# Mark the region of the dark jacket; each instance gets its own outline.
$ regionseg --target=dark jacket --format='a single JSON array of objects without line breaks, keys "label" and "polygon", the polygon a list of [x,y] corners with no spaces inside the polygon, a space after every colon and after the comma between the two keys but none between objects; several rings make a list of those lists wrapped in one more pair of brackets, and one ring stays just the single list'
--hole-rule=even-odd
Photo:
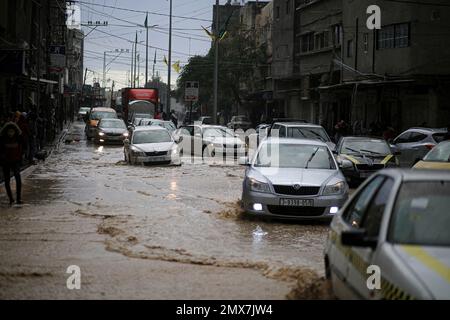
[{"label": "dark jacket", "polygon": [[[12,122],[8,122],[1,128],[0,133],[0,164],[19,162],[22,160],[24,142],[21,130],[16,124]],[[11,139],[7,134],[8,130],[12,128],[16,131],[15,135]]]}]

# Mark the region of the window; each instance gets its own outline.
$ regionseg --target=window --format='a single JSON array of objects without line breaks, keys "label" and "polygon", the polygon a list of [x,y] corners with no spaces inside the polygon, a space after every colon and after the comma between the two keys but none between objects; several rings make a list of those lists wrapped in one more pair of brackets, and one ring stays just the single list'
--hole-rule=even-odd
[{"label": "window", "polygon": [[361,222],[363,215],[366,211],[373,196],[383,181],[385,177],[379,176],[371,181],[358,195],[353,201],[347,209],[343,217],[345,221],[353,227],[358,228],[360,227]]},{"label": "window", "polygon": [[381,187],[378,191],[374,199],[371,203],[366,213],[363,218],[362,226],[366,231],[368,237],[372,237],[374,238],[378,237],[383,215],[385,208],[393,187],[394,183],[393,179],[388,178]]},{"label": "window", "polygon": [[290,13],[290,0],[287,0],[286,3],[286,14],[289,15]]},{"label": "window", "polygon": [[353,55],[353,40],[348,40],[347,45],[347,57],[352,57]]},{"label": "window", "polygon": [[342,26],[340,25],[334,25],[332,28],[333,32],[333,36],[332,41],[333,41],[333,45],[336,46],[341,44]]},{"label": "window", "polygon": [[314,33],[310,33],[303,35],[301,38],[301,52],[306,52],[313,51],[314,49]]},{"label": "window", "polygon": [[281,137],[286,137],[286,128],[285,126],[281,126],[280,128],[279,135]]},{"label": "window", "polygon": [[320,49],[325,48],[325,35],[322,31],[322,33],[319,33],[315,34],[315,49]]},{"label": "window", "polygon": [[276,19],[280,19],[280,8],[281,7],[277,6],[275,11],[275,15]]},{"label": "window", "polygon": [[409,138],[411,134],[410,132],[408,132],[401,134],[394,142],[395,144],[400,143],[407,143],[409,140]]},{"label": "window", "polygon": [[418,142],[424,140],[427,136],[424,134],[417,132],[412,132],[408,142]]},{"label": "window", "polygon": [[364,33],[363,38],[364,52],[367,53],[368,53],[369,47],[369,35],[368,33]]},{"label": "window", "polygon": [[401,48],[410,46],[410,23],[403,23],[401,24],[396,24],[382,27],[382,29],[377,31],[377,47],[379,50],[382,49]]}]

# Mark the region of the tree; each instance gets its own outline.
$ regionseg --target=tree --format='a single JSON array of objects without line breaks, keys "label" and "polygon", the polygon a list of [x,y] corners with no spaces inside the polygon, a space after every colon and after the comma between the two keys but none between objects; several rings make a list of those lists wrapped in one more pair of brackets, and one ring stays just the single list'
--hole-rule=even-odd
[{"label": "tree", "polygon": [[[232,32],[224,39],[220,42],[219,79],[219,88],[218,107],[219,111],[223,109],[228,109],[235,105],[241,105],[245,97],[253,87],[254,75],[259,66],[266,63],[265,48],[260,48],[256,47],[253,33]],[[184,93],[184,89],[186,81],[199,81],[200,85],[200,89],[199,104],[211,104],[213,97],[213,79],[215,46],[212,46],[207,55],[191,57],[181,73],[177,81],[177,97],[182,100]]]}]

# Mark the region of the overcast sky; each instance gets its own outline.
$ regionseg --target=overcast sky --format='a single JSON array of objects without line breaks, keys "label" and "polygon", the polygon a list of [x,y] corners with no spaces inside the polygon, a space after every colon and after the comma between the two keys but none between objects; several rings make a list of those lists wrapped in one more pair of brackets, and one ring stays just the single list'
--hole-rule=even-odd
[{"label": "overcast sky", "polygon": [[[149,30],[149,76],[151,78],[155,47],[162,48],[157,50],[157,61],[155,69],[166,81],[167,77],[167,67],[164,61],[164,54],[167,57],[169,17],[157,14],[169,14],[169,1],[165,0],[82,0],[76,5],[80,6],[82,23],[88,23],[88,21],[108,21],[108,26],[98,27],[85,38],[85,57],[84,61],[85,67],[96,72],[95,77],[102,79],[103,57],[105,51],[115,51],[115,49],[129,49],[130,53],[124,53],[108,66],[107,78],[116,81],[116,89],[127,86],[130,68],[132,43],[128,41],[134,41],[136,30],[138,30],[138,41],[143,41],[142,45],[137,47],[141,57],[141,83],[144,83],[145,61],[145,28],[139,28],[137,24],[143,25],[145,20],[145,13],[126,11],[118,9],[123,8],[149,12],[149,26],[157,25],[157,27]],[[212,7],[216,0],[173,0],[173,16],[193,17],[200,20],[173,18],[173,29],[172,62],[180,61],[181,67],[188,61],[189,55],[206,54],[210,46],[210,39],[202,29],[202,26],[209,28],[212,23]],[[118,55],[113,52],[108,52],[106,61],[109,63]],[[175,84],[178,75],[172,68],[172,84]],[[86,84],[92,84],[94,76],[90,71]],[[83,30],[87,35],[93,28],[82,26]],[[112,85],[110,80],[106,86]],[[116,9],[104,6],[117,7]],[[227,1],[221,0],[221,4]]]}]

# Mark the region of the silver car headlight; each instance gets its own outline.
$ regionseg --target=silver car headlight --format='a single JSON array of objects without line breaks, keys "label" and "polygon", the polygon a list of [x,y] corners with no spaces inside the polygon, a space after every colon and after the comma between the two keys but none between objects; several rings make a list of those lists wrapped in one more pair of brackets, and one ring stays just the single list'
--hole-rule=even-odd
[{"label": "silver car headlight", "polygon": [[345,182],[341,181],[337,183],[332,185],[328,185],[324,188],[323,195],[339,195],[344,193],[346,188],[346,186]]},{"label": "silver car headlight", "polygon": [[253,178],[249,178],[249,182],[250,190],[255,192],[266,193],[271,193],[270,187],[268,183],[265,183],[257,180]]},{"label": "silver car headlight", "polygon": [[145,156],[145,153],[134,147],[133,148],[132,146],[131,151],[134,156]]},{"label": "silver car headlight", "polygon": [[99,132],[98,135],[101,136],[105,136],[105,133],[103,132]]},{"label": "silver car headlight", "polygon": [[125,137],[129,137],[129,133],[128,132],[124,132],[123,135]]},{"label": "silver car headlight", "polygon": [[171,149],[171,154],[172,156],[176,156],[178,153],[178,148],[179,147],[175,146]]}]

